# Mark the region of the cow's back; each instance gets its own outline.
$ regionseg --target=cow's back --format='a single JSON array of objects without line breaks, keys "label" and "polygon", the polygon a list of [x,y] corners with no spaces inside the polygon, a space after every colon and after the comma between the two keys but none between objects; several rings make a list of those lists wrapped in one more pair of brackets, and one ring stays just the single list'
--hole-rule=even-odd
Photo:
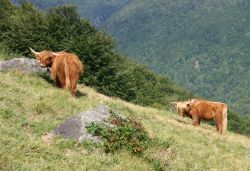
[{"label": "cow's back", "polygon": [[221,112],[223,112],[223,110],[227,110],[227,105],[226,104],[221,102],[217,102],[206,100],[200,99],[196,99],[195,102],[195,104],[203,103],[201,102],[208,104],[206,105],[210,105],[217,109]]},{"label": "cow's back", "polygon": [[204,101],[197,103],[193,105],[193,108],[196,109],[197,113],[196,111],[196,115],[200,118],[204,119],[205,120],[210,120],[215,116],[216,112],[216,111],[213,106],[209,103],[205,101]]},{"label": "cow's back", "polygon": [[53,63],[52,68],[52,76],[55,80],[58,77],[64,77],[65,79],[65,67],[69,67],[70,75],[77,75],[79,76],[83,71],[83,66],[77,56],[71,53],[63,52],[65,53],[63,53],[56,57]]}]

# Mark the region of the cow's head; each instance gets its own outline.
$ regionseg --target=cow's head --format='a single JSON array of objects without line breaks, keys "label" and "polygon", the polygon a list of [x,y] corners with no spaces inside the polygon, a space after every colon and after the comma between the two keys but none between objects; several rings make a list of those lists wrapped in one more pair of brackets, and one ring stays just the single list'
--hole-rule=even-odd
[{"label": "cow's head", "polygon": [[191,114],[193,109],[193,105],[191,104],[187,104],[187,109],[186,107],[187,114]]},{"label": "cow's head", "polygon": [[34,51],[31,47],[30,49],[31,51],[35,56],[36,58],[39,62],[41,67],[51,67],[52,64],[55,58],[56,57],[60,55],[60,53],[58,53],[47,51],[38,52]]},{"label": "cow's head", "polygon": [[187,101],[173,102],[171,103],[176,105],[176,107],[178,115],[184,117],[190,113],[188,113],[189,107],[190,105],[194,103],[195,103],[195,99],[191,99]]},{"label": "cow's head", "polygon": [[187,111],[186,115],[190,117],[193,117],[191,116],[197,114],[197,109],[194,103],[190,103],[192,104],[188,104],[187,107]]}]

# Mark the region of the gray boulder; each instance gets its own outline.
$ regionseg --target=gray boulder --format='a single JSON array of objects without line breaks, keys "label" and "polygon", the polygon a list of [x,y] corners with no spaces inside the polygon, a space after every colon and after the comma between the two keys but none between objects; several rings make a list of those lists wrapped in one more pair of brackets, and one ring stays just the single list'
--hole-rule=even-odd
[{"label": "gray boulder", "polygon": [[16,70],[27,73],[45,73],[47,72],[47,68],[41,68],[38,61],[34,59],[30,58],[20,57],[22,58],[17,58],[5,61],[0,61],[0,71],[3,70]]},{"label": "gray boulder", "polygon": [[70,139],[74,139],[80,142],[84,140],[91,140],[95,142],[101,142],[99,138],[88,133],[86,126],[94,122],[95,123],[104,123],[105,125],[105,121],[110,117],[110,110],[108,107],[104,106],[100,106],[98,107],[93,109],[85,112],[82,112],[68,119],[60,125],[54,131],[54,135],[59,135],[65,138]]}]

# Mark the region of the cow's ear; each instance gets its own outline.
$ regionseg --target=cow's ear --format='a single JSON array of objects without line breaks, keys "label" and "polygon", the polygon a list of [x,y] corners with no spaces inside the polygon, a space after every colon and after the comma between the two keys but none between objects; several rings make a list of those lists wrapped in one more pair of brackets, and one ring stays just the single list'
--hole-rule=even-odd
[{"label": "cow's ear", "polygon": [[37,60],[41,60],[40,59],[39,55],[35,55],[35,57]]},{"label": "cow's ear", "polygon": [[34,56],[36,57],[35,58],[38,60],[42,59],[41,58],[39,54]]}]

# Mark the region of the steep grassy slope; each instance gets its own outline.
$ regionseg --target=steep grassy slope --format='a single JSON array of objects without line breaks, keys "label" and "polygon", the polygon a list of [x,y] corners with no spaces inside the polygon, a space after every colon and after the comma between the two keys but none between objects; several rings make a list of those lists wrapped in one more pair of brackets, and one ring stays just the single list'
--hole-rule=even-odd
[{"label": "steep grassy slope", "polygon": [[[152,1],[150,0],[138,0],[132,2],[125,7],[113,16],[106,22],[105,27],[117,38],[120,49],[146,64],[156,71],[167,75],[179,83],[185,86],[201,96],[230,103],[234,108],[243,113],[249,113],[249,98],[250,92],[248,88],[250,86],[249,57],[250,29],[249,14],[250,2],[246,0],[229,1],[225,0],[220,1],[204,0],[177,0],[179,1],[165,0]],[[195,69],[195,62],[198,61],[200,69]]]},{"label": "steep grassy slope", "polygon": [[230,132],[226,135],[222,136],[217,134],[214,127],[202,123],[202,128],[195,129],[190,119],[185,119],[181,118],[169,111],[164,111],[147,107],[143,107],[122,101],[116,98],[110,98],[98,93],[94,90],[83,85],[79,85],[79,89],[84,95],[78,98],[72,97],[68,92],[58,89],[44,79],[38,76],[30,74],[23,74],[14,72],[0,72],[0,125],[1,129],[0,140],[0,170],[90,170],[154,170],[159,168],[151,162],[144,160],[142,157],[133,155],[125,151],[120,151],[113,154],[107,154],[100,148],[95,148],[92,144],[86,143],[79,143],[72,141],[63,139],[58,137],[48,144],[42,141],[42,136],[51,131],[60,123],[67,118],[78,112],[87,110],[101,104],[107,105],[115,109],[140,121],[143,125],[150,136],[165,144],[165,147],[152,147],[145,151],[144,155],[161,162],[167,170],[249,170],[250,166],[249,156],[250,154],[250,142],[249,138],[236,134]]}]

